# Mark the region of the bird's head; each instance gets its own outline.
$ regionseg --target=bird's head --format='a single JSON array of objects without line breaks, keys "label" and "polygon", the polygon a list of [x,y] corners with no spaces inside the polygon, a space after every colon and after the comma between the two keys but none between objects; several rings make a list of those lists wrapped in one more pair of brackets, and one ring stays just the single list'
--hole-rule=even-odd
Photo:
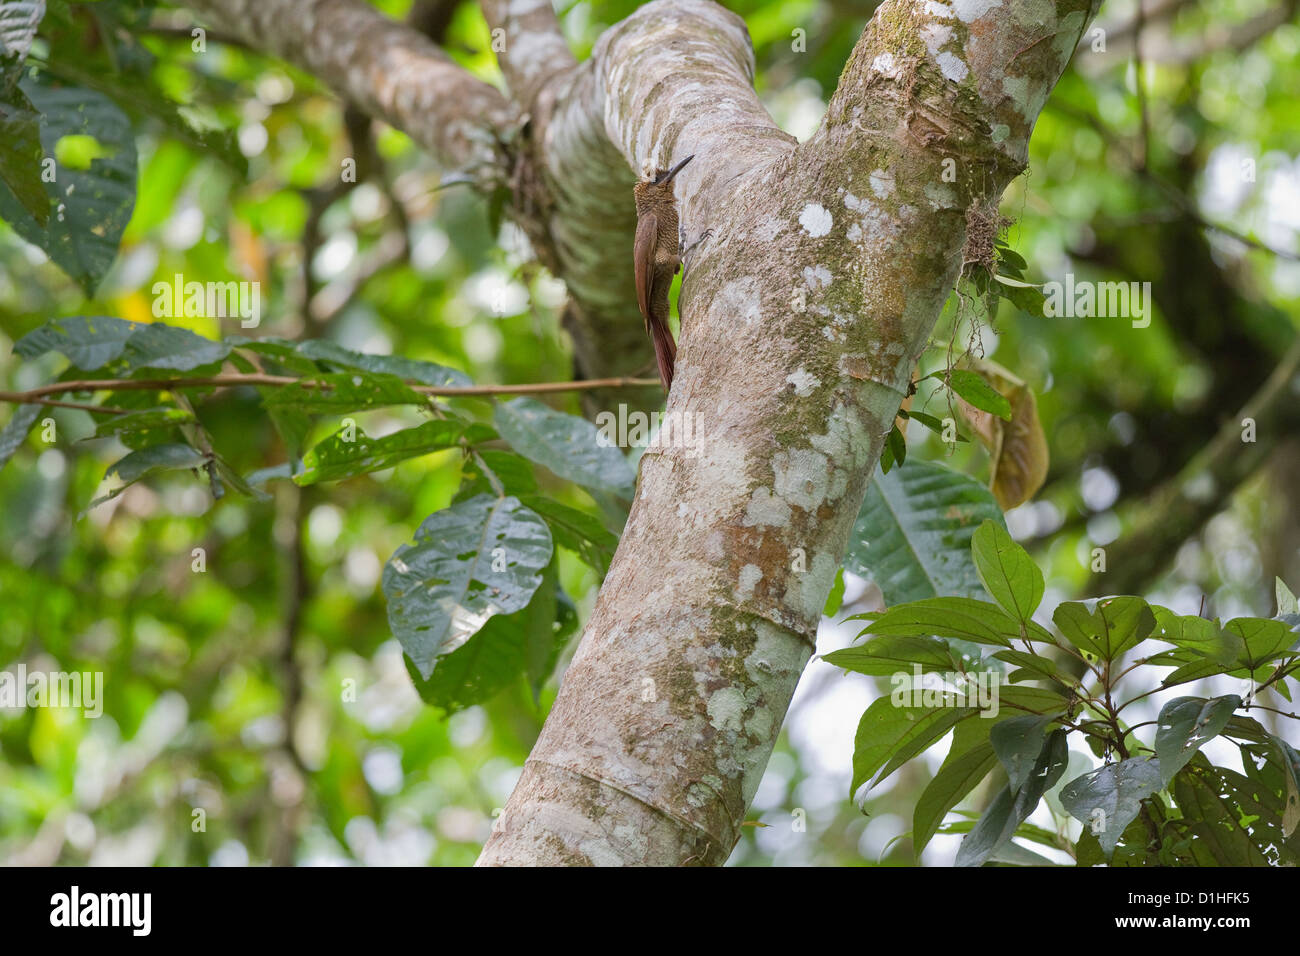
[{"label": "bird's head", "polygon": [[641,176],[637,186],[638,192],[659,191],[669,191],[674,178],[693,158],[693,153],[682,160],[670,169],[657,168],[651,159],[647,158],[643,163],[641,169]]}]

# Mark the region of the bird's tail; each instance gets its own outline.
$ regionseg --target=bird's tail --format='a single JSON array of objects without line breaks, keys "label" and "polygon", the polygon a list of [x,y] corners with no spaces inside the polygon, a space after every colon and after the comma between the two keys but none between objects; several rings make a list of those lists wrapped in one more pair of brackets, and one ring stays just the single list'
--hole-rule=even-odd
[{"label": "bird's tail", "polygon": [[676,354],[676,345],[671,332],[666,322],[652,321],[650,325],[660,375],[666,392],[670,388],[673,380]]}]

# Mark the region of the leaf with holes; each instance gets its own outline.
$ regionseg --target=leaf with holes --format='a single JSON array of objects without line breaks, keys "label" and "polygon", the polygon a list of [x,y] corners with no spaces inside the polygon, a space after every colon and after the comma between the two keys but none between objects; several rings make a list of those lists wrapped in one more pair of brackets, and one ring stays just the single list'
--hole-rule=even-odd
[{"label": "leaf with holes", "polygon": [[51,320],[21,338],[14,346],[15,353],[29,359],[51,351],[62,353],[75,367],[84,371],[106,370],[115,376],[124,376],[140,369],[151,368],[184,371],[219,362],[229,354],[230,346],[198,335],[190,330],[161,323],[139,323],[106,316],[77,316]]},{"label": "leaf with holes", "polygon": [[[19,86],[44,119],[39,136],[44,156],[57,158],[52,182],[43,182],[50,213],[44,223],[32,216],[7,186],[0,185],[0,215],[24,239],[39,247],[88,294],[92,295],[115,260],[121,237],[134,207],[137,170],[136,144],[129,119],[112,101],[98,92],[70,86],[50,87],[44,81],[26,80]],[[96,144],[91,157],[73,166],[59,160],[59,143],[69,137],[80,137]]]},{"label": "leaf with holes", "polygon": [[1177,772],[1188,763],[1203,744],[1216,736],[1225,728],[1236,709],[1242,704],[1238,695],[1226,695],[1212,699],[1189,697],[1176,698],[1163,705],[1158,716],[1155,749],[1163,785],[1167,787]]},{"label": "leaf with holes", "polygon": [[1141,801],[1162,788],[1160,769],[1155,760],[1146,757],[1125,759],[1108,765],[1070,782],[1061,790],[1060,801],[1069,813],[1095,833],[1106,857],[1112,855],[1122,833],[1141,810]]},{"label": "leaf with holes", "polygon": [[488,426],[449,419],[429,421],[376,439],[358,429],[349,441],[347,431],[342,430],[321,441],[304,455],[302,472],[294,476],[295,483],[304,486],[326,481],[335,481],[358,476],[391,467],[403,461],[459,446],[462,439],[471,444],[496,438],[496,432]]},{"label": "leaf with holes", "polygon": [[383,570],[382,586],[388,600],[389,625],[424,680],[429,680],[439,659],[464,644],[494,615],[514,613],[527,605],[542,580],[542,572],[553,556],[552,536],[544,520],[513,497],[498,498],[482,494],[431,514],[420,526],[412,543],[398,548]]}]

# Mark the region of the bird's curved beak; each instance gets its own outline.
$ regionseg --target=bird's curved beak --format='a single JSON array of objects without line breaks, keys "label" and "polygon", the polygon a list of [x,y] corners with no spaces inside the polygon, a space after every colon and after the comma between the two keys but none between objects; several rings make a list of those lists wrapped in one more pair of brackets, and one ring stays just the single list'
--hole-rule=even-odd
[{"label": "bird's curved beak", "polygon": [[655,180],[656,184],[661,184],[671,182],[674,177],[694,158],[693,154],[686,157],[670,170],[659,175]]}]

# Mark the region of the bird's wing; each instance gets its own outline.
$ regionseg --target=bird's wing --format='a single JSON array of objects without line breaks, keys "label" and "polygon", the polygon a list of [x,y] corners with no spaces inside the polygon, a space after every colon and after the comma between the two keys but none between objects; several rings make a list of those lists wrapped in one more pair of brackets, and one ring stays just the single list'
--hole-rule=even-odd
[{"label": "bird's wing", "polygon": [[652,212],[648,212],[639,217],[635,235],[634,250],[635,280],[639,307],[646,321],[647,332],[650,332],[650,323],[652,288],[654,277],[654,261],[658,235],[658,225],[657,216]]}]

